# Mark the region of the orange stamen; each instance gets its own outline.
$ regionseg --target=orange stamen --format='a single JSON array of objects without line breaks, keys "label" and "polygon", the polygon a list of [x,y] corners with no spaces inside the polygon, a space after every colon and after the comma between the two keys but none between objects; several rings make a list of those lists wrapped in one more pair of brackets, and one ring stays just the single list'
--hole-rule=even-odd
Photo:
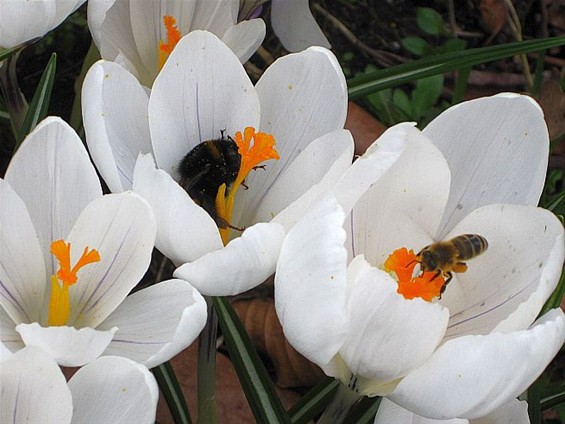
[{"label": "orange stamen", "polygon": [[176,25],[176,19],[169,15],[165,15],[163,18],[164,25],[166,29],[167,37],[167,42],[161,39],[159,42],[158,56],[159,65],[159,69],[161,69],[176,45],[180,40],[182,36],[181,32]]},{"label": "orange stamen", "polygon": [[49,310],[48,325],[55,326],[61,326],[66,324],[70,315],[70,310],[69,287],[77,282],[77,272],[86,265],[92,263],[100,261],[100,256],[97,250],[86,247],[75,265],[71,269],[71,261],[70,254],[71,244],[67,243],[63,240],[57,240],[52,242],[50,251],[56,258],[59,264],[59,269],[56,274],[51,277],[51,295],[49,305]]},{"label": "orange stamen", "polygon": [[394,251],[386,260],[384,266],[385,270],[390,273],[394,273],[398,283],[398,287],[397,292],[402,295],[407,299],[413,299],[417,297],[430,301],[440,296],[442,287],[445,285],[445,279],[440,275],[436,276],[436,272],[425,272],[418,275],[414,276],[414,269],[418,263],[417,258],[413,250],[408,250],[405,248],[401,248]]},{"label": "orange stamen", "polygon": [[[235,133],[235,142],[238,147],[238,151],[241,157],[241,165],[237,176],[229,191],[228,197],[225,197],[225,186],[219,190],[216,199],[216,211],[217,215],[229,223],[231,218],[235,201],[235,196],[238,189],[252,170],[263,162],[272,159],[278,160],[280,158],[275,148],[275,138],[270,134],[255,131],[254,127],[246,127],[243,134],[239,131]],[[229,239],[229,228],[219,230],[225,245]]]}]

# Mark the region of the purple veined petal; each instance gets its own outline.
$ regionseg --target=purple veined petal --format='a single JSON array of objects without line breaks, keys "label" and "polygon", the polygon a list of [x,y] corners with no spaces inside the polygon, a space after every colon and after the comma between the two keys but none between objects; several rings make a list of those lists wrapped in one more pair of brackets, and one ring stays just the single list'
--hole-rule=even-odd
[{"label": "purple veined petal", "polygon": [[47,275],[52,275],[56,264],[50,252],[50,246],[53,241],[67,236],[82,210],[88,203],[102,195],[98,176],[79,137],[70,126],[58,117],[47,117],[28,135],[12,159],[6,173],[6,180],[25,204],[35,228],[45,260]]},{"label": "purple veined petal", "polygon": [[203,141],[220,138],[223,130],[228,135],[232,135],[248,126],[259,128],[260,107],[258,96],[242,65],[234,53],[213,34],[203,31],[194,31],[181,39],[171,54],[155,81],[149,102],[149,121],[156,164],[177,179],[177,166],[186,154]]},{"label": "purple veined petal", "polygon": [[19,334],[15,329],[16,324],[8,315],[2,307],[0,307],[0,342],[2,343],[2,347],[12,352],[16,352],[21,349],[25,346]]},{"label": "purple veined petal", "polygon": [[92,328],[82,328],[79,330],[73,327],[65,326],[57,326],[43,327],[36,323],[31,324],[19,324],[16,328],[23,340],[26,346],[35,346],[40,348],[50,356],[56,360],[60,365],[72,367],[81,366],[94,360],[101,355],[110,342],[117,328],[113,328],[106,331],[99,331]]},{"label": "purple veined petal", "polygon": [[104,180],[112,192],[120,192],[132,189],[133,173],[136,159],[140,153],[151,153],[151,141],[147,117],[148,103],[148,95],[133,75],[114,62],[98,61],[90,69],[85,78],[82,90],[82,103],[83,117],[88,147],[93,160]]},{"label": "purple veined petal", "polygon": [[225,32],[221,38],[224,43],[229,46],[236,56],[237,56],[243,64],[255,53],[262,43],[266,33],[266,27],[264,21],[261,19],[252,19],[254,20],[245,21],[229,27]]},{"label": "purple veined petal", "polygon": [[82,423],[130,423],[151,424],[155,422],[156,410],[158,398],[158,387],[154,377],[147,368],[126,358],[109,356],[100,358],[78,370],[69,381],[69,387],[73,397],[73,422]]},{"label": "purple veined petal", "polygon": [[126,298],[118,307],[98,328],[102,329],[119,328],[104,355],[123,356],[152,368],[170,359],[193,342],[205,325],[207,313],[205,300],[190,284],[181,280],[169,280],[154,285],[134,293]]},{"label": "purple veined petal", "polygon": [[17,323],[24,322],[28,323],[40,321],[44,298],[47,279],[43,254],[32,222],[25,204],[6,181],[0,179],[0,227],[0,305],[13,322]]},{"label": "purple veined petal", "polygon": [[0,368],[0,381],[2,381],[2,390],[0,396],[0,423],[21,423],[25,422],[34,423],[54,423],[63,424],[70,423],[73,412],[73,399],[64,377],[57,363],[37,347],[27,347],[2,361]]}]

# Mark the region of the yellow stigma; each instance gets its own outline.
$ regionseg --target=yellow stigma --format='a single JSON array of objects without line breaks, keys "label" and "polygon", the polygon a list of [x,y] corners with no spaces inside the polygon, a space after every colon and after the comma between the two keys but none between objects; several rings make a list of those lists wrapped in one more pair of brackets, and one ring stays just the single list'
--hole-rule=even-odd
[{"label": "yellow stigma", "polygon": [[159,71],[163,67],[170,54],[182,36],[180,31],[176,25],[176,19],[169,15],[164,15],[163,20],[167,35],[167,42],[161,39],[159,42],[158,55],[158,61]]},{"label": "yellow stigma", "polygon": [[[272,135],[261,132],[255,132],[254,127],[246,127],[243,134],[240,131],[236,132],[234,141],[238,147],[238,151],[241,157],[241,165],[237,176],[231,187],[226,197],[226,185],[222,184],[219,188],[216,198],[216,214],[227,223],[231,223],[231,218],[237,190],[242,184],[249,173],[263,162],[272,159],[278,160],[279,156],[275,148],[275,140]],[[230,227],[225,228],[220,228],[220,233],[225,246],[229,240],[229,235]]]},{"label": "yellow stigma", "polygon": [[417,297],[430,301],[440,296],[442,287],[445,285],[445,280],[442,275],[438,275],[434,272],[425,272],[418,275],[414,276],[414,269],[418,262],[414,251],[404,247],[394,251],[387,259],[384,265],[386,271],[393,274],[397,281],[398,285],[397,292],[402,295],[407,299],[413,299]]},{"label": "yellow stigma", "polygon": [[71,244],[67,243],[63,240],[57,240],[52,242],[50,251],[56,258],[59,264],[59,269],[56,274],[51,276],[51,295],[49,305],[49,310],[48,325],[53,326],[61,326],[67,323],[70,313],[69,287],[77,282],[77,272],[83,267],[88,264],[100,261],[100,256],[97,250],[86,247],[75,265],[71,269],[71,263],[70,254]]}]

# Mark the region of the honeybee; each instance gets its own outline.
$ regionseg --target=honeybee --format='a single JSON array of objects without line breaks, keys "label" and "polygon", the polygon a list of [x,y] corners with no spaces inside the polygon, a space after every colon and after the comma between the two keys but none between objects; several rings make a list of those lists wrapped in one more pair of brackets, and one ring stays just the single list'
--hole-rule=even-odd
[{"label": "honeybee", "polygon": [[421,272],[436,272],[435,278],[441,274],[445,279],[445,283],[441,289],[440,296],[445,290],[447,285],[453,277],[452,272],[461,273],[465,272],[468,268],[464,261],[469,260],[485,252],[488,247],[488,241],[483,237],[476,234],[464,234],[449,240],[437,242],[424,247],[416,256],[416,261],[419,262]]},{"label": "honeybee", "polygon": [[238,174],[241,163],[241,158],[236,143],[229,135],[225,137],[225,131],[221,131],[221,138],[208,140],[199,144],[186,154],[180,162],[177,169],[180,176],[179,183],[195,202],[205,209],[210,216],[215,220],[219,228],[238,228],[232,226],[223,219],[217,216],[215,204],[216,195],[220,186],[225,183],[228,193]]}]

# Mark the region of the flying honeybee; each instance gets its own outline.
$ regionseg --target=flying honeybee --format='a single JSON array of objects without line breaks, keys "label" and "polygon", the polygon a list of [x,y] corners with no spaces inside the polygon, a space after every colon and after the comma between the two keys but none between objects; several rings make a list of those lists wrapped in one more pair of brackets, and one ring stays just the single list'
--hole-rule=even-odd
[{"label": "flying honeybee", "polygon": [[180,176],[179,183],[197,204],[204,208],[216,222],[219,228],[235,228],[221,218],[217,216],[215,204],[216,195],[220,186],[225,183],[228,193],[238,174],[241,163],[241,156],[238,151],[238,147],[233,139],[222,131],[221,138],[208,140],[199,144],[186,154],[180,162],[177,169]]},{"label": "flying honeybee", "polygon": [[449,240],[437,242],[424,247],[416,256],[416,261],[419,262],[421,272],[436,272],[435,278],[441,274],[445,279],[445,283],[441,289],[440,295],[444,292],[447,285],[453,277],[452,272],[461,273],[466,271],[468,267],[464,261],[469,260],[485,252],[488,247],[488,241],[483,237],[476,234],[464,234]]}]

